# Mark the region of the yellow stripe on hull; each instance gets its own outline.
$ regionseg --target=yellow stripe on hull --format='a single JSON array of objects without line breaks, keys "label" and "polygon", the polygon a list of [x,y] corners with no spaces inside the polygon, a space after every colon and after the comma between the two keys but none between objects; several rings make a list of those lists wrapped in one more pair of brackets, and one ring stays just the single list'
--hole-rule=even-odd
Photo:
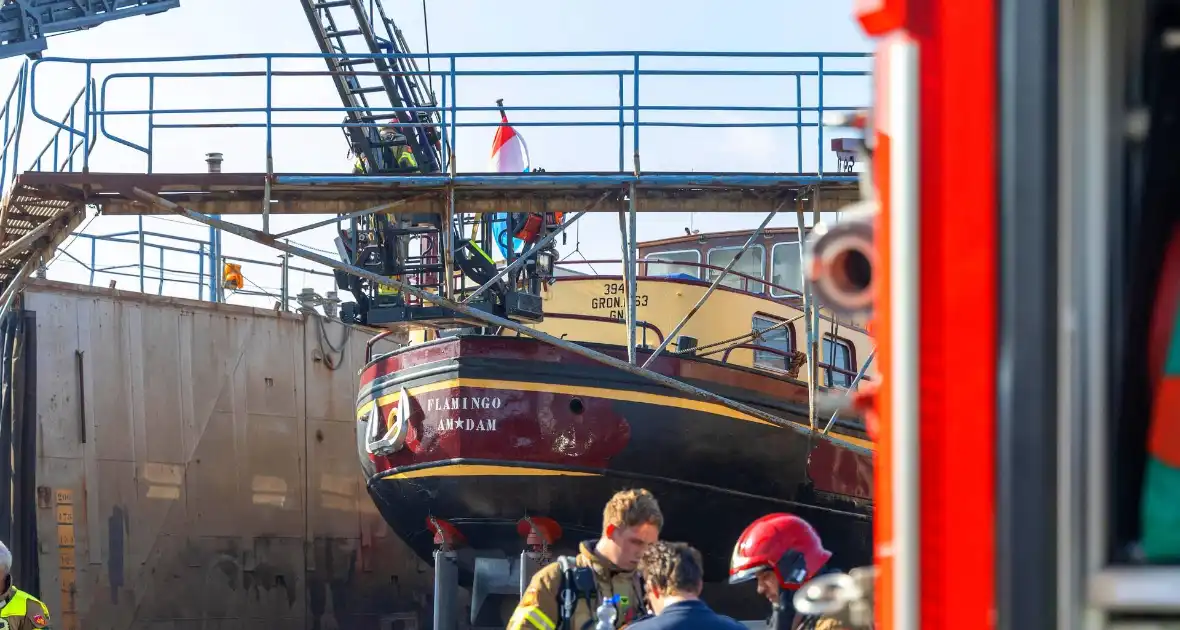
[{"label": "yellow stripe on hull", "polygon": [[559,470],[555,469],[477,464],[451,464],[418,469],[410,471],[394,473],[382,478],[386,480],[440,477],[483,476],[563,476],[596,477],[603,476],[597,473]]},{"label": "yellow stripe on hull", "polygon": [[[592,397],[678,408],[702,412],[770,426],[778,426],[773,423],[719,404],[660,394],[586,386],[575,386],[524,381],[511,381],[494,379],[456,378],[407,389],[407,395],[413,396],[444,389],[464,387],[526,391]],[[830,438],[870,450],[876,450],[871,441],[840,434],[828,434]],[[400,394],[395,392],[381,397],[376,401],[381,405],[387,405],[395,401]],[[358,408],[358,419],[364,419],[371,409],[374,401],[370,401]],[[799,422],[790,422],[801,428],[809,428]]]}]

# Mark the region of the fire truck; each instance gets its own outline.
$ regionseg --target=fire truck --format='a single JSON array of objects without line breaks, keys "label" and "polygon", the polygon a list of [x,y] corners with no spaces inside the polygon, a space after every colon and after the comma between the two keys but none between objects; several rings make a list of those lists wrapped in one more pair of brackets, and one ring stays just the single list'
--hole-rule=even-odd
[{"label": "fire truck", "polygon": [[[863,120],[869,162],[869,215],[822,230],[813,249],[826,257],[811,268],[818,294],[851,309],[871,298],[882,376],[880,387],[862,400],[877,428],[875,569],[801,588],[796,608],[840,614],[852,626],[894,630],[1180,628],[1180,396],[1180,333],[1176,329],[1180,283],[1180,4],[1162,0],[867,0],[856,4],[856,18],[877,43],[874,108]],[[856,254],[856,232],[871,229],[872,246]],[[871,274],[849,272],[855,260],[871,263]]]}]

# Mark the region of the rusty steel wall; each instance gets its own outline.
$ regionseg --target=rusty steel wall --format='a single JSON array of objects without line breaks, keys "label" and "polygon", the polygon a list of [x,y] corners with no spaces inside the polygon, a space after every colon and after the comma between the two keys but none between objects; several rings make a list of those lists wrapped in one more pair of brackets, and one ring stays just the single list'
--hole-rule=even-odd
[{"label": "rusty steel wall", "polygon": [[[326,322],[322,339],[321,320],[293,314],[39,281],[29,288],[24,307],[36,314],[38,442],[37,493],[42,595],[54,614],[56,630],[235,630],[249,628],[413,630],[430,627],[432,571],[395,537],[373,508],[360,476],[354,428],[357,377],[368,335],[354,329],[342,343],[343,326]],[[331,346],[344,349],[343,361]]]}]

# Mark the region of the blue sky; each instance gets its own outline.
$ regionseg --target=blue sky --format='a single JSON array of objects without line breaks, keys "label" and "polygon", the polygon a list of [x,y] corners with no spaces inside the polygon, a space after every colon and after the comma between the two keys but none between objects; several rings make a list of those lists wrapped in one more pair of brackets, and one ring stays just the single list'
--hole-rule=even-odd
[{"label": "blue sky", "polygon": [[[431,52],[474,52],[622,50],[806,52],[860,52],[872,49],[851,17],[851,0],[808,1],[796,0],[543,2],[526,0],[427,0]],[[295,0],[182,0],[182,7],[158,16],[133,18],[51,38],[48,56],[118,58],[278,52],[317,52],[304,12]],[[787,129],[700,129],[644,128],[640,133],[643,170],[797,171],[795,130]],[[456,92],[459,105],[493,105],[497,97],[511,105],[616,105],[618,86],[615,77],[461,77]],[[208,150],[225,153],[225,171],[258,172],[265,170],[265,142],[261,130],[239,129],[158,130],[154,136],[153,169],[158,172],[202,171]],[[645,77],[640,85],[642,104],[794,105],[794,80],[783,77]],[[550,171],[617,169],[618,130],[610,127],[522,127],[534,164]],[[285,129],[274,134],[276,170],[290,172],[346,172],[351,164],[340,129]],[[171,80],[157,87],[156,108],[262,107],[265,87],[261,78]],[[641,214],[638,227],[641,241],[681,234],[686,226],[706,231],[755,227],[761,215]],[[49,62],[39,65],[36,79],[37,111],[57,119],[83,84],[82,66]],[[612,213],[585,217],[561,251],[564,256],[576,247],[589,258],[619,258],[617,219]],[[334,89],[324,77],[282,79],[275,87],[275,105],[291,107],[339,107]],[[627,59],[510,59],[462,60],[462,69],[503,70],[576,68],[623,69]],[[645,67],[688,69],[814,69],[815,61],[680,58],[644,60]],[[146,171],[146,156],[102,137],[91,154],[91,171]],[[461,128],[456,143],[459,171],[485,171],[493,129]],[[397,21],[414,52],[426,52],[421,0],[386,0],[386,11]],[[99,66],[97,72],[247,70],[261,69],[262,61]],[[861,106],[868,102],[868,79],[831,77],[824,83],[826,105]],[[115,80],[108,86],[106,109],[144,109],[147,103],[145,80]],[[664,114],[663,119],[721,122],[787,120],[783,114],[679,113]],[[146,146],[146,118],[141,116],[108,117],[109,133]],[[177,218],[144,218],[146,230],[203,239],[207,232]],[[21,150],[25,165],[47,140],[52,128],[28,115]],[[101,243],[97,255],[99,266],[136,264],[137,246]],[[277,261],[275,251],[227,235],[222,249],[226,255]],[[614,112],[513,113],[517,120],[612,120]],[[136,218],[100,216],[86,227],[87,233],[104,234],[136,229]],[[247,264],[243,268],[250,284],[277,293],[278,271]],[[90,274],[63,255],[50,269],[50,278],[87,282]],[[321,292],[331,288],[330,280],[295,272],[291,278],[292,294],[307,285]],[[297,235],[298,244],[331,251],[330,229]],[[164,266],[196,272],[195,256],[167,252]],[[275,69],[323,69],[320,59],[282,61]],[[288,229],[319,217],[274,217],[272,230]],[[85,261],[90,259],[90,240],[73,239],[67,252]],[[825,69],[868,69],[867,60],[833,60]],[[815,169],[816,136],[805,139],[804,169]],[[167,282],[163,293],[196,297],[196,288]],[[298,115],[300,122],[339,121],[341,113]],[[23,59],[0,61],[0,78],[14,76]],[[815,105],[817,93],[813,79],[804,84],[803,105]],[[269,306],[274,299],[236,296],[229,301]],[[493,120],[494,113],[474,112],[459,120]],[[138,279],[117,278],[119,288],[139,289]],[[258,217],[233,217],[236,222],[259,227]],[[771,225],[795,225],[794,216],[780,216]],[[193,122],[198,118],[187,115],[166,122]],[[826,168],[833,169],[835,158],[825,151]],[[158,264],[158,254],[149,249],[149,264]],[[96,284],[106,286],[109,276],[97,275]],[[630,130],[625,148],[630,169]],[[157,292],[157,283],[148,281],[146,291]],[[220,120],[244,120],[239,113]]]}]

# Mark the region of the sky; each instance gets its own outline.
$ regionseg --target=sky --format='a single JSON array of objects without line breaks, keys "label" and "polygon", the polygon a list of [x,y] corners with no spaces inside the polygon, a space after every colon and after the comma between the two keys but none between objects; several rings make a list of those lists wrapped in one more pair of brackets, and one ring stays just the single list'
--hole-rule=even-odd
[{"label": "sky", "polygon": [[[550,2],[527,0],[425,0],[431,53],[591,51],[869,52],[872,46],[852,19],[852,0],[673,0]],[[318,53],[301,3],[293,0],[183,0],[180,8],[154,16],[130,18],[50,38],[47,58],[122,59],[246,53]],[[642,127],[640,160],[644,171],[798,172],[796,130],[788,128],[701,128]],[[459,106],[494,106],[497,97],[517,106],[616,106],[620,100],[616,76],[459,76],[452,94]],[[224,172],[265,172],[265,131],[239,127],[156,129],[151,138],[153,172],[204,172],[206,152],[224,153]],[[791,77],[649,76],[641,78],[640,101],[643,105],[796,106],[795,80]],[[618,127],[533,127],[518,127],[527,142],[532,165],[551,172],[618,170]],[[93,64],[98,106],[106,111],[142,111],[148,107],[147,79],[138,76],[102,80],[112,73],[164,73],[262,70],[261,59]],[[264,108],[265,80],[260,77],[157,78],[154,109]],[[352,165],[340,128],[277,128],[273,134],[275,172],[348,173]],[[89,283],[92,248],[96,266],[138,275],[139,245],[79,237],[70,239],[47,272],[50,279]],[[222,254],[241,258],[248,289],[268,296],[230,295],[230,303],[272,306],[281,284],[279,269],[259,262],[278,263],[278,251],[226,234]],[[45,60],[33,76],[35,113],[59,121],[85,82],[84,63]],[[764,214],[643,213],[637,221],[640,241],[683,235],[685,227],[704,232],[757,227]],[[566,261],[620,257],[617,215],[599,212],[582,218],[558,251]],[[458,59],[459,70],[617,70],[630,68],[630,57],[544,58]],[[816,70],[816,59],[643,58],[644,69]],[[275,78],[273,97],[275,107],[333,108],[342,106],[327,77]],[[143,291],[197,298],[197,287],[176,280],[196,280],[197,255],[165,250],[163,286],[157,269],[147,269]],[[90,155],[91,172],[147,172],[146,153],[99,135]],[[454,140],[459,172],[487,171],[493,127],[466,127]],[[766,122],[794,120],[794,113],[708,111],[704,112],[645,112],[642,119],[675,122]],[[386,13],[399,25],[412,52],[427,52],[422,0],[385,0]],[[825,107],[859,107],[869,104],[868,77],[828,77],[823,83]],[[105,115],[105,132],[132,145],[149,146],[146,115]],[[19,162],[25,170],[58,129],[26,113]],[[208,240],[207,228],[176,217],[144,217],[144,231],[194,240]],[[509,113],[517,121],[617,121],[617,111],[582,111]],[[261,113],[155,115],[154,123],[262,122]],[[83,234],[108,235],[137,230],[138,217],[99,217],[85,224]],[[335,257],[331,227],[295,235],[291,242]],[[292,296],[307,286],[321,294],[333,288],[329,277],[293,270],[288,278]],[[327,124],[344,118],[339,110],[275,115],[277,121]],[[94,285],[140,290],[139,278],[94,273]],[[814,129],[804,130],[803,171],[814,171],[819,151]],[[323,70],[321,59],[276,59],[274,70]],[[291,229],[324,217],[274,215],[271,231]],[[825,70],[868,70],[867,59],[829,59]],[[25,59],[0,59],[0,84],[12,81]],[[802,105],[818,105],[816,79],[802,79]],[[193,251],[197,243],[151,235],[145,241]],[[461,112],[459,122],[494,122],[495,112]],[[145,265],[160,267],[160,250],[146,247]],[[261,217],[236,215],[228,220],[261,228]],[[777,216],[770,226],[795,226],[794,213]],[[631,170],[631,129],[624,142],[625,168]],[[292,268],[324,271],[313,263],[293,259]],[[824,148],[825,170],[835,170],[835,156]],[[54,149],[50,145],[40,169],[49,170]],[[433,70],[447,69],[449,60],[431,60]],[[67,134],[59,134],[58,150],[65,155]],[[629,78],[622,98],[633,103]]]}]

